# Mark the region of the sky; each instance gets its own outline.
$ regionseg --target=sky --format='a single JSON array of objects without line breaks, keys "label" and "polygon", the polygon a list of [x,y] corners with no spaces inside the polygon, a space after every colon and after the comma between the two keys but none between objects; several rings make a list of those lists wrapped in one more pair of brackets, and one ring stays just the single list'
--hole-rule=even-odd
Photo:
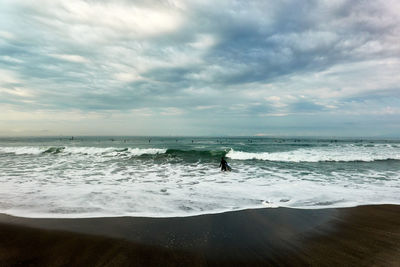
[{"label": "sky", "polygon": [[262,136],[321,136],[400,137],[400,2],[396,0],[279,1],[175,0],[64,0],[0,0],[0,136],[87,135]]}]

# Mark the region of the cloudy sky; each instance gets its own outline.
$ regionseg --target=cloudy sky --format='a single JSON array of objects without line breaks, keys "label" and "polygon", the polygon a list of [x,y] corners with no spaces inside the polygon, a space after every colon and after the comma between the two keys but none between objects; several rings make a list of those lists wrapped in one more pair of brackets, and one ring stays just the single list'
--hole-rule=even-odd
[{"label": "cloudy sky", "polygon": [[396,0],[281,1],[169,0],[97,0],[0,0],[0,136],[31,135],[233,135],[386,136],[400,136],[400,2]]}]

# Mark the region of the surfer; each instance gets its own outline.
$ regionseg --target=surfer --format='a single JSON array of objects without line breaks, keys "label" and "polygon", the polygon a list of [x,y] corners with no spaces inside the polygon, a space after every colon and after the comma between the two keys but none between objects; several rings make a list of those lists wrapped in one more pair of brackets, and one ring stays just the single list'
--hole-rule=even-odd
[{"label": "surfer", "polygon": [[227,171],[227,167],[228,163],[225,161],[224,157],[221,157],[221,161],[219,167],[221,167],[221,171]]}]

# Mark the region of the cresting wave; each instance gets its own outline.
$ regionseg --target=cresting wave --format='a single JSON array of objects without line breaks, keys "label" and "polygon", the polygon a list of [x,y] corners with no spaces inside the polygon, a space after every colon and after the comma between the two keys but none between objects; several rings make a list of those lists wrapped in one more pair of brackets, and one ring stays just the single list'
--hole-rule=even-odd
[{"label": "cresting wave", "polygon": [[226,155],[227,153],[226,151],[222,150],[188,150],[172,149],[168,149],[165,153],[169,155],[179,156],[185,158],[189,157],[196,158],[219,158]]},{"label": "cresting wave", "polygon": [[300,148],[300,149],[282,152],[250,152],[236,151],[232,149],[225,156],[234,160],[258,160],[284,162],[355,162],[359,161],[364,162],[380,161],[385,160],[400,160],[400,148],[396,146],[358,146],[348,145],[346,146],[337,146],[308,148]]},{"label": "cresting wave", "polygon": [[366,162],[389,160],[400,160],[400,147],[396,145],[367,145],[363,146],[351,145],[342,145],[338,146],[310,147],[303,147],[288,151],[270,152],[255,152],[237,151],[233,149],[219,150],[189,150],[157,148],[99,147],[77,147],[69,146],[35,147],[0,147],[0,154],[5,153],[9,153],[17,155],[64,154],[97,155],[98,156],[131,156],[154,155],[162,154],[168,156],[172,156],[187,159],[217,159],[224,156],[233,160],[258,160],[280,162]]},{"label": "cresting wave", "polygon": [[176,149],[154,148],[131,148],[123,147],[119,148],[115,147],[79,147],[57,146],[53,146],[51,147],[0,147],[0,153],[8,153],[18,155],[46,155],[57,154],[74,155],[72,154],[83,155],[108,156],[131,156],[154,155],[162,155],[194,160],[203,159],[217,159],[226,155],[227,151],[221,150],[184,150]]},{"label": "cresting wave", "polygon": [[126,153],[134,156],[138,156],[146,154],[161,154],[165,153],[168,149],[152,148],[126,148],[108,147],[104,148],[98,147],[73,147],[60,146],[56,147],[0,147],[0,153],[9,153],[19,155],[28,155],[51,154],[57,154],[61,153],[70,154],[96,155],[116,155],[120,153]]}]

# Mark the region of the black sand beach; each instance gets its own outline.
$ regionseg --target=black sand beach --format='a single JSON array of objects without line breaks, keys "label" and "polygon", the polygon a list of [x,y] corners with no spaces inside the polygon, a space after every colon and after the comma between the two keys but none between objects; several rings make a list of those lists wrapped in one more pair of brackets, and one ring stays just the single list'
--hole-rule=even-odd
[{"label": "black sand beach", "polygon": [[205,266],[376,266],[400,266],[400,205],[373,205],[350,208],[305,210],[283,208],[271,209],[255,209],[219,214],[177,218],[142,218],[128,217],[77,219],[31,219],[0,215],[0,266]]}]

